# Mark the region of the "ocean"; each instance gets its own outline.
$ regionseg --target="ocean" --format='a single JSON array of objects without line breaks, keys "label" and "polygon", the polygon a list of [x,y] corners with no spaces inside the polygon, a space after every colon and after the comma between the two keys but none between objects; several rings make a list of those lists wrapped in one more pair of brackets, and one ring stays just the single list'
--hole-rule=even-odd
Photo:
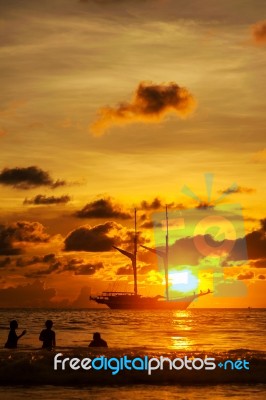
[{"label": "ocean", "polygon": [[[0,309],[0,377],[0,398],[11,399],[37,398],[42,399],[60,398],[83,399],[133,399],[137,397],[141,399],[221,399],[232,397],[236,400],[241,399],[265,399],[266,382],[265,378],[266,354],[265,336],[266,326],[266,309],[198,309],[192,308],[185,311],[133,311],[101,309],[71,310],[45,309]],[[217,366],[214,371],[204,370],[174,369],[170,371],[167,363],[160,369],[152,371],[150,375],[144,370],[119,371],[115,374],[110,371],[74,371],[67,369],[63,371],[55,371],[53,367],[54,356],[59,352],[64,357],[93,358],[97,357],[116,358],[155,358],[166,357],[171,360],[176,359],[205,359],[209,357],[224,365],[230,360],[226,370]],[[41,350],[39,335],[47,318],[54,322],[54,329],[56,333],[57,347],[53,352]],[[3,349],[8,333],[9,321],[15,318],[19,323],[18,334],[25,328],[28,333],[19,340],[18,350]],[[99,331],[108,344],[108,349],[92,349],[87,347],[95,331]],[[248,367],[240,370],[233,364],[238,360],[246,360]]]}]

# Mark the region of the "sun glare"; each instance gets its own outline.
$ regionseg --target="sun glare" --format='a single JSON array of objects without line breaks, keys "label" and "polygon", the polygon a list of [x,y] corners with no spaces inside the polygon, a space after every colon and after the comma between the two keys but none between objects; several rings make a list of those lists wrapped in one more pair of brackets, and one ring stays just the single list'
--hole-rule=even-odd
[{"label": "sun glare", "polygon": [[189,271],[181,271],[179,272],[173,272],[169,273],[169,276],[170,290],[174,291],[189,292],[196,289],[198,286],[198,279]]}]

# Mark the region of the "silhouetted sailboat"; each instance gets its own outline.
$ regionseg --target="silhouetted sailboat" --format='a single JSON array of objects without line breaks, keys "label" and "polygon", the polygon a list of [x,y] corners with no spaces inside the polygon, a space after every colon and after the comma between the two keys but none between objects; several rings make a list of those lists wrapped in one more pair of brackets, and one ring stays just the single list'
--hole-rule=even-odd
[{"label": "silhouetted sailboat", "polygon": [[131,260],[134,279],[134,292],[125,292],[107,291],[98,296],[91,296],[90,299],[100,304],[104,304],[113,309],[122,309],[157,310],[184,310],[197,298],[210,293],[210,289],[206,292],[202,292],[188,296],[172,299],[169,298],[169,283],[168,260],[169,247],[168,226],[168,211],[166,205],[166,242],[165,251],[155,249],[144,246],[140,246],[151,252],[155,253],[163,259],[165,274],[165,297],[160,295],[152,297],[146,297],[138,294],[137,269],[137,242],[136,215],[136,209],[135,212],[135,220],[134,249],[132,253],[114,246],[113,247]]}]

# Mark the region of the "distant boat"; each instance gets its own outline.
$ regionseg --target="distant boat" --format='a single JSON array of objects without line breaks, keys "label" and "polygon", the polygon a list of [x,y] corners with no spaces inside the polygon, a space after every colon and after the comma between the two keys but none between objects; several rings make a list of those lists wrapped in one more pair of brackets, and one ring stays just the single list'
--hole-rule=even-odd
[{"label": "distant boat", "polygon": [[112,309],[141,310],[184,310],[197,298],[212,293],[210,290],[183,297],[171,299],[169,297],[169,285],[168,262],[168,253],[169,249],[168,240],[168,211],[166,205],[166,242],[165,251],[155,249],[144,246],[140,246],[142,247],[154,253],[155,253],[163,259],[165,274],[165,296],[158,295],[153,297],[146,297],[138,294],[137,281],[137,240],[136,217],[136,209],[135,212],[135,224],[134,245],[134,249],[133,253],[126,251],[115,246],[113,247],[131,260],[134,278],[134,292],[122,292],[106,291],[101,293],[103,294],[96,296],[90,296],[90,299],[100,304],[106,305]]}]

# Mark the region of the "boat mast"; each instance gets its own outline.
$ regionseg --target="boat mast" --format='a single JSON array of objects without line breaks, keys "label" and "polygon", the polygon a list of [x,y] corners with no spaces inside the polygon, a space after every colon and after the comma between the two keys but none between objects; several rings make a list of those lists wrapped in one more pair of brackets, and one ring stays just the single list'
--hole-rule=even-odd
[{"label": "boat mast", "polygon": [[134,238],[134,256],[132,260],[133,271],[134,279],[134,292],[136,296],[137,294],[137,233],[136,216],[136,208],[134,211],[134,225],[135,229]]},{"label": "boat mast", "polygon": [[169,281],[168,264],[169,244],[168,239],[169,241],[168,232],[168,207],[166,204],[166,235],[165,237],[166,241],[165,250],[160,250],[151,248],[144,245],[140,246],[151,252],[155,254],[156,254],[163,259],[163,262],[165,274],[165,291],[166,299],[169,300]]},{"label": "boat mast", "polygon": [[166,240],[165,257],[165,274],[166,292],[166,299],[169,300],[169,282],[168,265],[168,261],[169,247],[168,238],[169,240],[168,231],[168,208],[166,204]]},{"label": "boat mast", "polygon": [[137,234],[136,215],[136,208],[134,211],[134,248],[133,253],[126,251],[115,246],[111,246],[127,257],[131,259],[132,264],[134,280],[134,293],[135,295],[139,294],[137,292],[137,243],[138,245]]}]

